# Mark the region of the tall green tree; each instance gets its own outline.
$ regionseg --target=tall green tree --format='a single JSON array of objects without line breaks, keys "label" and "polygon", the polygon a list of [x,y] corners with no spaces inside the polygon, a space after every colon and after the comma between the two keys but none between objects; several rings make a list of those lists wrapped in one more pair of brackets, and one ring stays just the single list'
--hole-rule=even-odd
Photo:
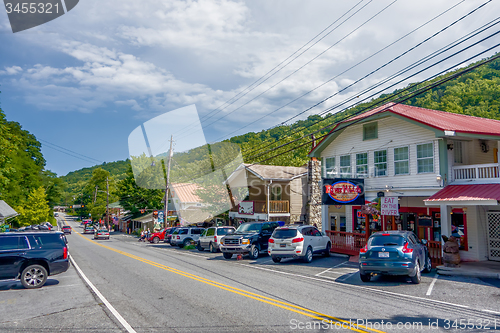
[{"label": "tall green tree", "polygon": [[35,224],[39,224],[43,222],[49,221],[53,219],[52,211],[48,203],[44,188],[43,187],[39,187],[32,190],[28,197],[28,200],[24,203],[26,204],[16,207],[16,211],[20,214],[16,219],[20,226],[25,226]]}]

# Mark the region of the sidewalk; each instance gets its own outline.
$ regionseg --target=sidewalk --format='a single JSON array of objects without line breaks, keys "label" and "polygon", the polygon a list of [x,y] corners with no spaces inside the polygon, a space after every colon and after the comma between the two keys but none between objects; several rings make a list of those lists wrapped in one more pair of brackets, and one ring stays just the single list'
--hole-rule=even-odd
[{"label": "sidewalk", "polygon": [[490,261],[481,261],[477,262],[461,262],[459,267],[451,267],[437,266],[437,273],[441,275],[466,276],[470,277],[485,278],[493,278],[500,279],[500,262]]}]

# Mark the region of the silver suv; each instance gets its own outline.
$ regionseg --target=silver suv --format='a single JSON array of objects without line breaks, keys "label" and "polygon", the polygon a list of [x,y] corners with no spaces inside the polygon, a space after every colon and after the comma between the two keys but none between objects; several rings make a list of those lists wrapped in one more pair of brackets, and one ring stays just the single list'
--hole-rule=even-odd
[{"label": "silver suv", "polygon": [[170,242],[171,245],[174,246],[176,245],[182,248],[188,246],[192,241],[197,242],[200,236],[204,230],[204,228],[190,227],[186,227],[184,228],[180,228],[175,231],[172,235]]},{"label": "silver suv", "polygon": [[330,238],[313,226],[309,225],[290,225],[275,229],[269,241],[268,252],[274,262],[276,263],[280,262],[282,258],[301,258],[306,262],[311,262],[313,258],[313,254],[320,253],[324,254],[326,256],[330,256],[331,242]]},{"label": "silver suv", "polygon": [[227,234],[234,233],[236,229],[231,226],[224,226],[222,227],[211,227],[205,230],[200,237],[197,244],[197,248],[199,251],[203,251],[208,248],[210,252],[214,253],[219,251],[220,240]]}]

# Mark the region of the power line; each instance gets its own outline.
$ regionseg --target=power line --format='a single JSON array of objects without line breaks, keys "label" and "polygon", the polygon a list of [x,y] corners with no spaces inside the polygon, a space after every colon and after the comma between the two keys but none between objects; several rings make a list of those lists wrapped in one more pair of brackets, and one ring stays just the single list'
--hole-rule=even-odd
[{"label": "power line", "polygon": [[254,100],[259,97],[266,93],[293,75],[298,72],[321,56],[329,50],[338,44],[359,29],[373,19],[379,15],[396,2],[399,0],[395,0],[372,16],[367,20],[339,40],[329,47],[297,69],[270,87],[251,99],[240,106],[209,124],[204,126],[206,128],[223,119],[238,110],[247,105]]},{"label": "power line", "polygon": [[[442,84],[446,82],[456,78],[462,75],[488,63],[500,58],[500,53],[492,57],[458,72],[434,83],[428,85],[421,88],[416,92],[410,93],[406,95],[407,97],[400,99],[395,99],[392,103],[402,103],[425,92]],[[260,161],[253,163],[252,165],[258,164],[275,158],[282,155],[309,144],[316,140],[325,138],[336,131],[332,131],[319,137],[314,140],[311,140],[299,145],[292,148],[286,151],[282,152]],[[458,66],[473,59],[474,58],[492,50],[493,49],[499,47],[500,43],[492,47],[471,57],[466,60],[459,63],[446,70],[449,70]],[[349,116],[352,116],[362,113],[370,108],[373,109],[373,104],[372,106],[366,108]],[[332,124],[317,131],[316,132],[326,129],[335,124]],[[387,110],[391,106],[387,106],[387,107],[377,112],[381,112]],[[352,124],[356,123],[364,119],[359,119],[350,123]],[[305,138],[306,136],[302,137]]]},{"label": "power line", "polygon": [[[297,53],[304,48],[310,43],[345,16],[356,7],[365,0],[361,0],[352,7],[346,12],[328,26],[302,46],[266,73],[262,76],[230,99],[211,111],[206,115],[201,118],[200,121],[209,119],[213,116],[209,116],[220,108],[221,111],[229,106],[233,104],[266,81],[294,61],[299,57],[334,31],[362,9],[374,0],[371,0],[341,23],[332,29],[314,43],[307,48],[302,52],[280,68],[281,65],[291,58]],[[221,109],[223,105],[227,105],[225,107]],[[194,124],[190,124],[186,129],[192,125]],[[274,73],[272,73],[275,69],[276,70]],[[220,111],[215,113],[216,114],[220,112]],[[269,75],[271,73],[273,74]]]},{"label": "power line", "polygon": [[[336,105],[328,108],[319,114],[320,115],[327,113],[340,106],[345,104],[374,89],[402,74],[411,70],[431,59],[436,57],[479,34],[499,23],[498,19],[493,20],[472,32],[462,37],[455,41],[406,67],[374,85],[371,86],[356,94],[357,97],[351,97]],[[353,85],[370,75],[381,68],[387,65],[387,63],[376,70],[356,81],[334,94],[328,97],[278,125],[274,126],[275,127],[283,124],[289,121],[319,105],[328,99],[351,87]],[[315,122],[307,126],[296,129],[294,132],[284,137],[277,140],[277,141],[282,140],[298,132],[303,129],[314,125],[325,120],[326,118]],[[378,92],[379,93],[402,82],[419,73],[420,72],[412,75]],[[259,147],[251,151],[250,154],[257,152],[270,146],[275,143],[271,143],[268,145]],[[373,94],[358,102],[359,103],[375,95]],[[401,55],[388,62],[390,63],[401,56]],[[489,27],[483,28],[489,24],[491,24]],[[497,21],[495,24],[491,22]],[[470,36],[466,38],[469,34]],[[478,44],[476,43],[472,45]]]},{"label": "power line", "polygon": [[51,148],[58,151],[73,157],[90,162],[102,164],[104,162],[93,158],[76,152],[57,145],[41,139],[37,139],[40,141],[45,143],[47,148]]}]

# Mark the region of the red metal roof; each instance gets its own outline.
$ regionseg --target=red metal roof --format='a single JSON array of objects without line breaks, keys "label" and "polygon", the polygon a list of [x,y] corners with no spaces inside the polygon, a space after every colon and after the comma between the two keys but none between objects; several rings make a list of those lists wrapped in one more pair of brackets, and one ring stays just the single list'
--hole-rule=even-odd
[{"label": "red metal roof", "polygon": [[500,121],[496,120],[453,113],[423,108],[401,104],[389,103],[349,119],[343,122],[349,122],[366,118],[380,112],[390,112],[419,122],[443,131],[448,130],[458,132],[500,136]]},{"label": "red metal roof", "polygon": [[478,201],[495,200],[500,201],[500,184],[475,184],[471,185],[449,185],[444,188],[433,195],[424,201],[438,202],[455,201]]},{"label": "red metal roof", "polygon": [[196,193],[197,190],[202,189],[198,185],[190,183],[171,183],[172,191],[172,195],[176,195],[181,202],[188,203],[197,203],[202,201]]}]

